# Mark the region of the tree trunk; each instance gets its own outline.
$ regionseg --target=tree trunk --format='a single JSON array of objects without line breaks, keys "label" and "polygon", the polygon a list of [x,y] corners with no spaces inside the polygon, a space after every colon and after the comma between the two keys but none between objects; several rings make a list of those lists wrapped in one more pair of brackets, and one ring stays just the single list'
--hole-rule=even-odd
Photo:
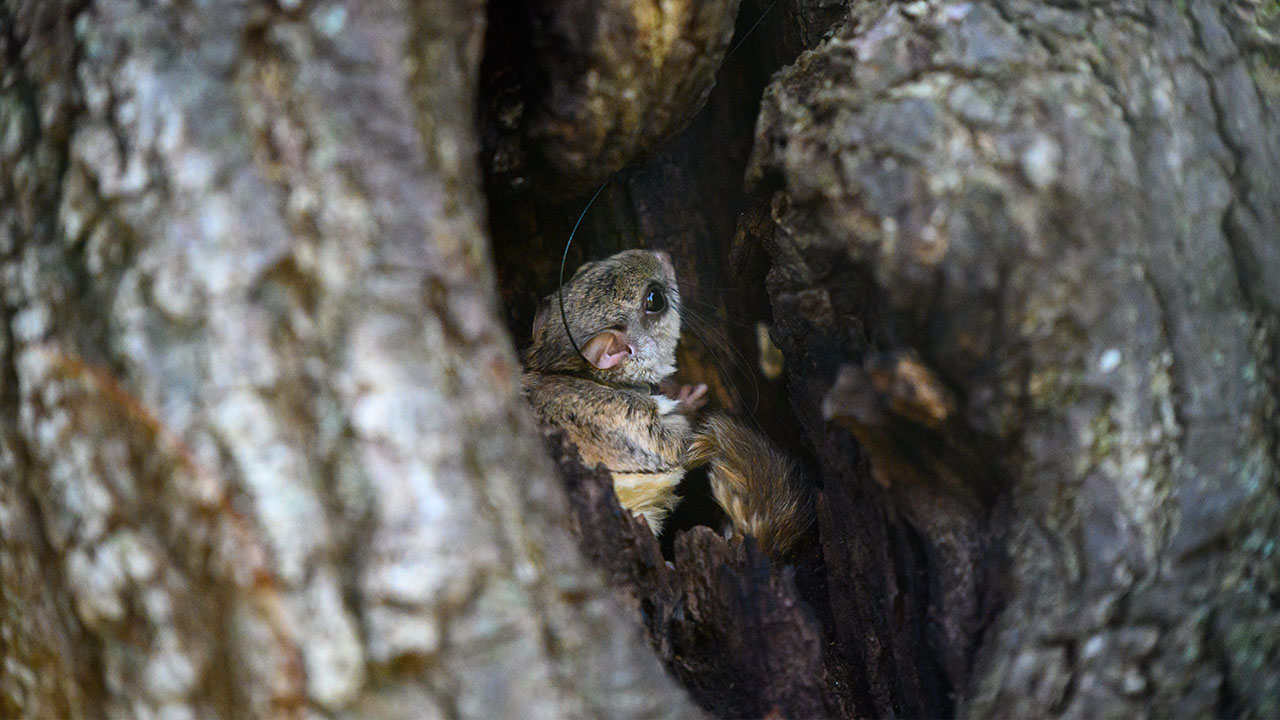
[{"label": "tree trunk", "polygon": [[579,716],[689,717],[693,710],[572,544],[563,494],[520,399],[512,343],[497,320],[473,118],[485,17],[480,2],[235,3],[15,2],[0,5],[3,54],[0,256],[4,333],[0,335],[0,714],[6,717],[551,717]]},{"label": "tree trunk", "polygon": [[[776,438],[810,457],[820,490],[820,555],[800,564],[817,578],[801,587],[823,637],[824,708],[861,715],[1271,715],[1280,688],[1277,602],[1277,319],[1280,267],[1280,158],[1274,9],[1247,2],[1047,4],[1006,2],[852,3],[830,37],[782,71],[764,94],[745,196],[735,183],[761,79],[819,36],[831,4],[784,1],[745,45],[749,60],[727,61],[706,110],[666,148],[615,177],[585,221],[568,265],[634,245],[663,248],[678,258],[682,285],[710,311],[711,341],[683,348],[684,381],[710,381],[721,405],[749,413]],[[523,337],[537,295],[554,287],[560,251],[585,196],[564,205],[497,172],[491,176],[492,220],[510,326]],[[744,372],[715,366],[714,351],[732,345],[756,361],[750,324],[770,317],[789,370],[785,388],[762,380],[758,399],[747,396]],[[680,674],[693,650],[669,653],[671,629],[649,624],[651,641],[704,706],[730,717],[735,709]],[[666,581],[631,570],[609,549],[600,551],[617,588],[655,601]],[[760,668],[785,664],[770,646],[806,667],[802,622],[756,651]],[[743,4],[739,33],[769,6]],[[687,634],[720,626],[714,620],[687,620]],[[770,594],[763,582],[741,593]]]},{"label": "tree trunk", "polygon": [[[1102,3],[786,0],[473,2],[184,3],[0,0],[0,715],[23,717],[533,717],[768,716],[1273,716],[1280,712],[1280,185],[1280,11],[1254,0],[1131,0]],[[663,543],[616,505],[606,473],[583,468],[555,435],[543,443],[518,396],[513,344],[526,342],[535,301],[555,288],[565,242],[589,196],[610,177],[569,250],[568,267],[635,245],[671,251],[694,319],[679,353],[682,380],[709,382],[716,404],[750,419],[803,462],[818,493],[818,537],[788,563],[769,563],[752,544],[694,527],[717,521],[694,476]]]},{"label": "tree trunk", "polygon": [[[1184,5],[1154,1],[1075,9],[1011,0],[994,3],[860,4],[833,38],[782,73],[763,103],[751,175],[773,191],[771,296],[784,350],[821,368],[823,381],[792,393],[801,411],[852,430],[869,460],[875,483],[862,491],[901,514],[922,546],[914,567],[925,580],[857,587],[860,603],[897,595],[918,603],[919,617],[895,628],[863,613],[837,613],[837,630],[856,646],[869,630],[882,638],[884,657],[863,656],[900,680],[937,676],[972,717],[1272,716],[1280,709],[1280,604],[1278,428],[1280,314],[1280,119],[1271,70],[1248,50],[1260,33],[1251,4],[1192,0]],[[882,567],[880,540],[868,554],[852,540],[872,534],[847,522],[849,488],[828,475],[822,531],[830,571],[857,578]],[[878,713],[916,707],[909,682],[873,698]],[[812,435],[829,468],[846,465],[827,423]],[[913,625],[938,659],[936,670],[922,660]]]}]

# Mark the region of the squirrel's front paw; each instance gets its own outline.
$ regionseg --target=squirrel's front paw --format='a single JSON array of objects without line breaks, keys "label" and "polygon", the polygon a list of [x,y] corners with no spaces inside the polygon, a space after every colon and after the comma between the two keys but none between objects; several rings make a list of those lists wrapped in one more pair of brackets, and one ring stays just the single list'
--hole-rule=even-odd
[{"label": "squirrel's front paw", "polygon": [[690,414],[702,408],[707,402],[707,384],[689,385],[679,385],[669,380],[663,382],[659,389],[665,395],[678,402],[677,411],[686,414]]}]

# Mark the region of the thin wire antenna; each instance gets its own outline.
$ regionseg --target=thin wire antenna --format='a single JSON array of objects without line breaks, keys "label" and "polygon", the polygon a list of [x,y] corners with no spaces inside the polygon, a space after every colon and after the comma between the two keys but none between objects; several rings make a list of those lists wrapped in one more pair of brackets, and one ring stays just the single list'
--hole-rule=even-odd
[{"label": "thin wire antenna", "polygon": [[760,15],[755,22],[730,50],[721,62],[721,68],[723,68],[730,58],[746,41],[777,3],[779,0],[774,0]]},{"label": "thin wire antenna", "polygon": [[612,172],[595,192],[581,212],[574,226],[569,235],[565,245],[559,272],[559,281],[557,293],[560,313],[563,326],[572,346],[577,354],[586,360],[585,356],[576,342],[568,325],[563,296],[564,274],[568,255],[572,241],[579,227],[588,211],[598,196],[611,180],[614,174]]},{"label": "thin wire antenna", "polygon": [[[613,178],[615,171],[597,189],[581,212],[566,241],[559,273],[557,295],[562,324],[573,348],[578,355],[586,359],[575,339],[569,327],[563,298],[564,274],[568,255],[572,241],[586,214],[598,196]],[[779,0],[773,0],[741,38],[729,51],[721,62],[721,69],[752,34],[776,4]]]}]

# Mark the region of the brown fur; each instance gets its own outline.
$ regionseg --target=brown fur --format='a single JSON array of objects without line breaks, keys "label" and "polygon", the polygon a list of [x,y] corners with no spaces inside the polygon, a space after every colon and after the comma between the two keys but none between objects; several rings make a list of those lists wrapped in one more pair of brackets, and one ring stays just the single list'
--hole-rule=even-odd
[{"label": "brown fur", "polygon": [[[652,392],[651,386],[674,373],[675,351],[680,335],[679,298],[673,267],[664,254],[633,249],[581,267],[563,289],[566,318],[580,349],[599,333],[621,332],[635,351],[617,366],[601,370],[576,353],[561,319],[557,294],[544,298],[534,323],[533,342],[524,354],[523,392],[542,420],[565,430],[587,465],[601,464],[611,472],[620,504],[645,518],[656,535],[678,501],[677,488],[687,468],[709,463],[713,494],[739,532],[754,535],[768,555],[778,557],[793,549],[812,523],[812,510],[795,465],[766,439],[727,416],[713,416],[694,434],[687,418],[676,412],[680,403]],[[645,312],[644,299],[652,287],[661,287],[668,303],[664,312]]]},{"label": "brown fur", "polygon": [[707,418],[694,434],[686,461],[690,467],[710,462],[709,478],[713,495],[737,531],[754,536],[766,554],[777,559],[795,549],[814,523],[812,505],[796,463],[775,448],[769,440],[734,418],[718,414]]},{"label": "brown fur", "polygon": [[[645,518],[656,535],[679,498],[675,491],[685,472],[682,460],[690,431],[689,420],[675,412],[676,402],[652,394],[650,386],[675,372],[675,349],[679,339],[678,291],[673,267],[664,254],[633,249],[581,267],[563,289],[565,312],[573,337],[580,348],[601,331],[618,330],[626,335],[636,352],[617,367],[600,371],[575,352],[561,318],[556,293],[544,298],[534,322],[533,343],[524,353],[526,371],[522,385],[527,398],[542,420],[565,430],[587,465],[602,464],[611,471],[620,504]],[[662,288],[667,308],[659,313],[646,313],[642,304],[651,286]]]},{"label": "brown fur", "polygon": [[564,429],[588,466],[602,464],[611,471],[620,503],[633,512],[644,516],[656,535],[660,531],[664,520],[679,499],[676,489],[685,472],[682,460],[690,431],[689,421],[683,416],[672,412],[662,413],[662,404],[645,390],[608,386],[587,378],[530,372],[523,376],[524,391],[531,404],[544,421]]},{"label": "brown fur", "polygon": [[[534,322],[532,343],[524,354],[525,369],[532,372],[578,374],[611,385],[654,385],[675,372],[675,352],[680,333],[679,296],[674,269],[665,254],[639,250],[628,250],[601,261],[585,263],[563,288],[564,312],[574,340],[581,349],[597,333],[611,328],[625,331],[635,348],[636,354],[621,366],[607,370],[595,369],[575,351],[561,316],[558,293],[549,294],[541,303]],[[666,312],[652,314],[643,311],[643,302],[648,289],[653,283],[663,288],[667,304]]]}]

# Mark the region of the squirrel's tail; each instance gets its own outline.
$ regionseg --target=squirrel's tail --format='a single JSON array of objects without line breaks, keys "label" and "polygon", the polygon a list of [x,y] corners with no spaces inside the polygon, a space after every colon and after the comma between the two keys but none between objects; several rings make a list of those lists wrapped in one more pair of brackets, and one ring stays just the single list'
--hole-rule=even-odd
[{"label": "squirrel's tail", "polygon": [[686,465],[692,467],[710,463],[709,478],[713,496],[730,519],[736,531],[754,536],[768,557],[778,558],[793,550],[805,536],[813,522],[813,510],[810,496],[795,462],[775,448],[768,439],[729,416],[717,414],[706,419],[694,433]]}]

